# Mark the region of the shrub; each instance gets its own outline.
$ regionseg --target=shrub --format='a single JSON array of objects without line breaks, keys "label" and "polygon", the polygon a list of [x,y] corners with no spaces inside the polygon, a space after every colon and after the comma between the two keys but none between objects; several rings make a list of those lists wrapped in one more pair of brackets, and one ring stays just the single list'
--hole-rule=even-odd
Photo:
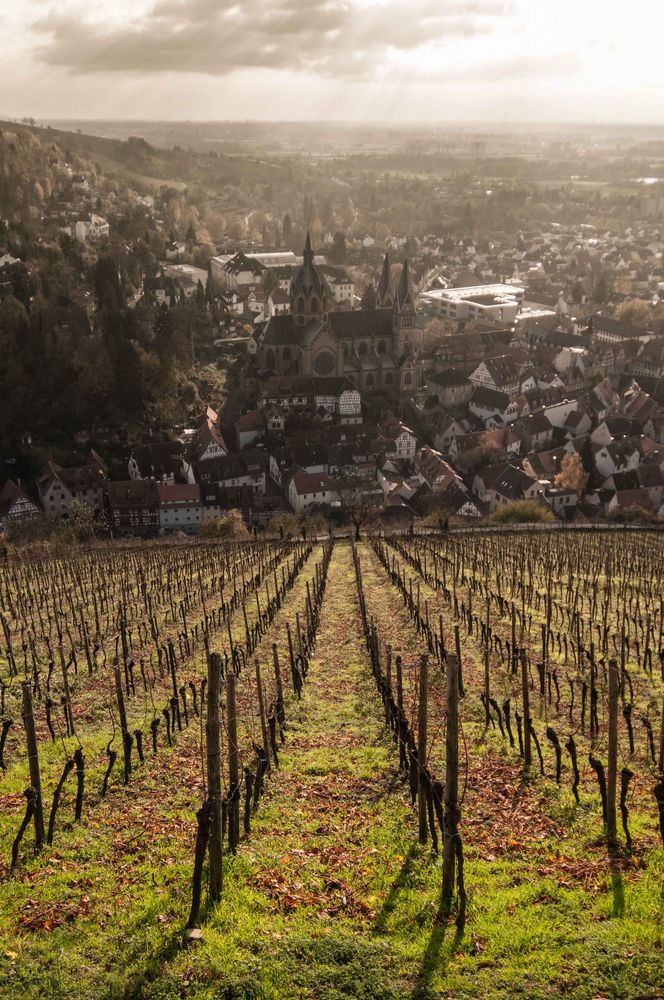
[{"label": "shrub", "polygon": [[539,523],[550,523],[556,521],[553,513],[535,500],[520,500],[507,504],[494,512],[486,519],[490,523],[506,524]]}]

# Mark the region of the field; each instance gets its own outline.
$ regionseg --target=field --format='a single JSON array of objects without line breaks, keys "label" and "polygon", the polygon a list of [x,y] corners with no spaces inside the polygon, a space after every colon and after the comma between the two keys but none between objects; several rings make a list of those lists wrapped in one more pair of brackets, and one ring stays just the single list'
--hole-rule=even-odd
[{"label": "field", "polygon": [[507,532],[323,541],[152,543],[7,559],[0,566],[0,991],[3,998],[260,1000],[368,998],[664,998],[664,818],[663,759],[664,537],[654,532],[547,534]]}]

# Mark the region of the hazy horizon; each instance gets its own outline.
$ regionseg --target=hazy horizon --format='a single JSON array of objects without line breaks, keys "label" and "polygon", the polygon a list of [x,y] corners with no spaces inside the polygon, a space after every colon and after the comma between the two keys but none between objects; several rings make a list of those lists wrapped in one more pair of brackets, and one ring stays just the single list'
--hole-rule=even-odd
[{"label": "hazy horizon", "polygon": [[3,13],[4,29],[0,44],[5,113],[12,117],[76,120],[341,122],[434,125],[498,121],[510,125],[524,122],[657,124],[664,120],[664,74],[650,0],[633,0],[628,16],[617,2],[561,0],[554,7],[543,0],[412,0],[407,6],[388,0],[247,0],[241,5],[230,0],[102,0],[92,9],[81,0],[62,0],[56,7],[47,0],[18,0]]}]

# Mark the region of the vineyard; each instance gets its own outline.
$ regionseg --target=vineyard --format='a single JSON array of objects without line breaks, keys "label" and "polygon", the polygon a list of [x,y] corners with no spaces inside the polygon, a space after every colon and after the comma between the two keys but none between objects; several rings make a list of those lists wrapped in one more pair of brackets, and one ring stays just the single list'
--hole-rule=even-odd
[{"label": "vineyard", "polygon": [[247,1000],[472,997],[664,998],[664,536],[649,532],[514,532],[288,541],[153,543],[5,559],[0,568],[0,975],[2,997]]}]

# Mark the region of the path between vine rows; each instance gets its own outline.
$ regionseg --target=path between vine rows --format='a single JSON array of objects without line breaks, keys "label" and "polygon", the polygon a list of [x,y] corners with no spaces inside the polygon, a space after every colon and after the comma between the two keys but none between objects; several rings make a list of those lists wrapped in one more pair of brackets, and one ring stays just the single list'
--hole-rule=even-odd
[{"label": "path between vine rows", "polygon": [[[22,985],[8,996],[65,1000],[316,1000],[462,1000],[520,995],[539,1000],[632,997],[631,985],[653,986],[660,981],[661,922],[656,911],[664,859],[661,850],[649,853],[649,863],[623,880],[598,865],[595,816],[584,809],[567,831],[565,849],[596,872],[591,885],[587,879],[556,879],[550,870],[560,848],[560,808],[544,839],[530,839],[514,852],[490,851],[473,816],[485,785],[476,785],[463,813],[467,828],[467,881],[471,894],[469,922],[463,941],[433,923],[440,889],[440,860],[417,845],[416,823],[391,737],[386,732],[362,634],[350,546],[342,541],[333,549],[315,653],[301,702],[288,696],[286,741],[280,753],[281,767],[270,775],[249,838],[243,838],[237,856],[225,858],[223,898],[215,910],[204,914],[204,938],[196,947],[182,948],[182,929],[189,908],[196,791],[193,769],[196,762],[183,737],[183,762],[188,761],[186,781],[171,767],[149,779],[150,809],[161,815],[163,832],[134,855],[112,853],[112,830],[81,826],[59,844],[59,852],[11,888],[17,914],[29,892],[65,901],[84,884],[90,896],[90,915],[71,926],[6,940],[0,962],[16,972]],[[365,579],[384,639],[416,655],[415,639],[398,600],[364,545]],[[487,810],[484,826],[494,839],[506,839],[502,819]],[[126,816],[127,828],[140,824],[141,798],[135,789]],[[264,672],[271,670],[270,647],[259,649]],[[530,792],[546,813],[548,803],[535,784]],[[289,666],[280,640],[285,679]],[[116,809],[126,796],[118,790]]]},{"label": "path between vine rows", "polygon": [[[269,780],[269,801],[262,807],[250,839],[243,846],[237,860],[251,891],[258,891],[271,914],[259,932],[271,942],[272,965],[257,969],[267,996],[274,987],[278,996],[345,996],[352,981],[353,996],[390,997],[410,995],[414,982],[382,938],[400,887],[392,884],[408,871],[414,859],[415,825],[393,745],[385,732],[382,711],[371,674],[359,618],[350,545],[336,545],[331,563],[316,647],[301,702],[291,703],[280,768]],[[291,994],[278,984],[286,968],[293,977]],[[280,926],[271,927],[275,916]]]}]

